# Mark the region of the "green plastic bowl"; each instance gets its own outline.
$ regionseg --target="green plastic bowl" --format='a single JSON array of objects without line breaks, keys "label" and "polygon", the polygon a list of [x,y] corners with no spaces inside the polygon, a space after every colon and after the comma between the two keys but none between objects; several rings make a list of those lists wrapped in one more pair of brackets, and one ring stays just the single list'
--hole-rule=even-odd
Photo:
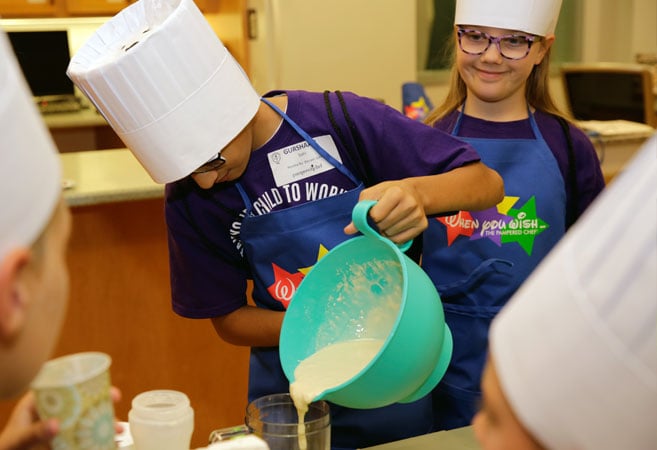
[{"label": "green plastic bowl", "polygon": [[291,383],[295,380],[294,372],[300,362],[327,345],[353,339],[383,339],[384,344],[377,354],[363,370],[347,381],[318,395],[315,400],[323,399],[347,407],[362,409],[376,408],[398,402],[409,403],[419,399],[429,393],[443,377],[452,354],[452,336],[445,322],[441,301],[433,283],[422,269],[402,252],[410,247],[410,241],[400,247],[375,231],[367,222],[367,214],[375,201],[360,201],[352,212],[353,223],[364,234],[341,243],[320,259],[301,282],[286,312],[282,326],[279,351],[284,373]]}]

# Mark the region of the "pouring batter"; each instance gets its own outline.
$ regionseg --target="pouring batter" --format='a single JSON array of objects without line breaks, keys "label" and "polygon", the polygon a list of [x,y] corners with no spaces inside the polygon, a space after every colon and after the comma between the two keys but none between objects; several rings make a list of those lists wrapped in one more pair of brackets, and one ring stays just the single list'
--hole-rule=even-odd
[{"label": "pouring batter", "polygon": [[321,349],[301,362],[295,371],[295,380],[290,386],[290,394],[297,409],[299,421],[299,448],[303,450],[307,449],[304,418],[308,410],[309,404],[316,400],[321,393],[340,385],[348,381],[359,373],[372,361],[384,344],[384,339],[356,339],[336,343],[325,347]]}]

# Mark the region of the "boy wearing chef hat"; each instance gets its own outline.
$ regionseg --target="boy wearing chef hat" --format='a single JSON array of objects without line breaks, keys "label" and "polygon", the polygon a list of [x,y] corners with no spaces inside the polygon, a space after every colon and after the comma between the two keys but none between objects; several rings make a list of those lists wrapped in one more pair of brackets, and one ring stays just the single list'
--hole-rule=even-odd
[{"label": "boy wearing chef hat", "polygon": [[[413,238],[426,227],[426,216],[465,207],[477,209],[494,205],[502,196],[502,186],[496,173],[483,166],[472,148],[445,134],[410,119],[382,103],[350,94],[277,91],[259,98],[248,79],[191,0],[141,0],[128,7],[100,28],[72,59],[67,74],[92,101],[157,183],[167,183],[165,212],[168,227],[173,310],[184,317],[210,319],[220,337],[233,344],[251,346],[249,399],[288,391],[290,385],[281,368],[277,345],[285,309],[304,274],[324,253],[349,237],[344,232],[355,233],[350,213],[359,198],[378,199],[370,214],[383,232],[397,243]],[[339,447],[362,447],[423,433],[431,428],[431,404],[426,400],[361,412],[332,405],[332,443]],[[255,308],[247,303],[247,280],[253,280]]]},{"label": "boy wearing chef hat", "polygon": [[[70,214],[61,196],[61,180],[59,158],[53,142],[35,106],[5,33],[0,29],[0,185],[0,202],[3,206],[0,215],[0,399],[7,399],[24,391],[43,363],[53,352],[66,310],[68,293],[68,276],[65,257],[70,228]],[[57,423],[52,421],[34,422],[33,398],[28,394],[18,404],[5,428],[0,434],[0,448],[30,448],[34,445],[47,444],[57,431]]]},{"label": "boy wearing chef hat", "polygon": [[657,350],[657,284],[657,135],[653,135],[623,172],[599,198],[535,271],[493,322],[490,337],[490,356],[483,378],[483,405],[473,422],[476,435],[485,450],[505,449],[636,450],[657,448]]},{"label": "boy wearing chef hat", "polygon": [[598,156],[589,138],[558,110],[549,92],[549,57],[562,0],[456,0],[452,47],[453,65],[449,92],[442,103],[427,117],[426,122],[473,145],[485,163],[501,175],[505,185],[505,198],[496,206],[484,211],[460,211],[461,220],[434,219],[423,236],[422,266],[434,282],[443,302],[446,321],[454,337],[454,351],[447,372],[433,393],[437,431],[469,425],[481,398],[480,382],[488,347],[488,331],[492,320],[534,269],[604,188],[605,184]]}]

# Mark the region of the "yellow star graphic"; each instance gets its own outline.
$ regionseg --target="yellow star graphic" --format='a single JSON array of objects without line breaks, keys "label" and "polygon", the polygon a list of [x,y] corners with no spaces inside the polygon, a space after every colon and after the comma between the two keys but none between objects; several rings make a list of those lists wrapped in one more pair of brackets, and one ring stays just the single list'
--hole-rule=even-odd
[{"label": "yellow star graphic", "polygon": [[497,205],[497,209],[500,214],[506,215],[509,213],[508,212],[519,199],[519,197],[505,196],[503,200],[499,203]]},{"label": "yellow star graphic", "polygon": [[[329,252],[327,248],[320,244],[316,261],[317,262]],[[314,267],[314,263],[313,265],[303,268],[299,268],[298,271],[302,273],[304,276]]]}]

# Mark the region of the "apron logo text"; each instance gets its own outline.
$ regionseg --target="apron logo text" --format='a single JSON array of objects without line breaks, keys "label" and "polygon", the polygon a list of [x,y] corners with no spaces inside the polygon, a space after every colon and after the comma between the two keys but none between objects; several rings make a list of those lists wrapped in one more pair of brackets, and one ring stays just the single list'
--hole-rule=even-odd
[{"label": "apron logo text", "polygon": [[324,183],[310,182],[287,184],[279,188],[271,188],[259,196],[252,204],[252,214],[258,216],[269,213],[278,207],[285,204],[289,205],[319,200],[337,195],[346,192],[346,189]]},{"label": "apron logo text", "polygon": [[520,245],[527,254],[531,255],[535,238],[550,226],[536,215],[536,202],[533,195],[524,205],[517,209],[513,208],[518,199],[517,197],[507,197],[497,206],[487,210],[474,212],[462,211],[452,216],[442,217],[435,219],[445,225],[446,229],[448,246],[452,245],[459,236],[463,236],[473,240],[485,238],[490,240],[499,246],[512,243]]}]

